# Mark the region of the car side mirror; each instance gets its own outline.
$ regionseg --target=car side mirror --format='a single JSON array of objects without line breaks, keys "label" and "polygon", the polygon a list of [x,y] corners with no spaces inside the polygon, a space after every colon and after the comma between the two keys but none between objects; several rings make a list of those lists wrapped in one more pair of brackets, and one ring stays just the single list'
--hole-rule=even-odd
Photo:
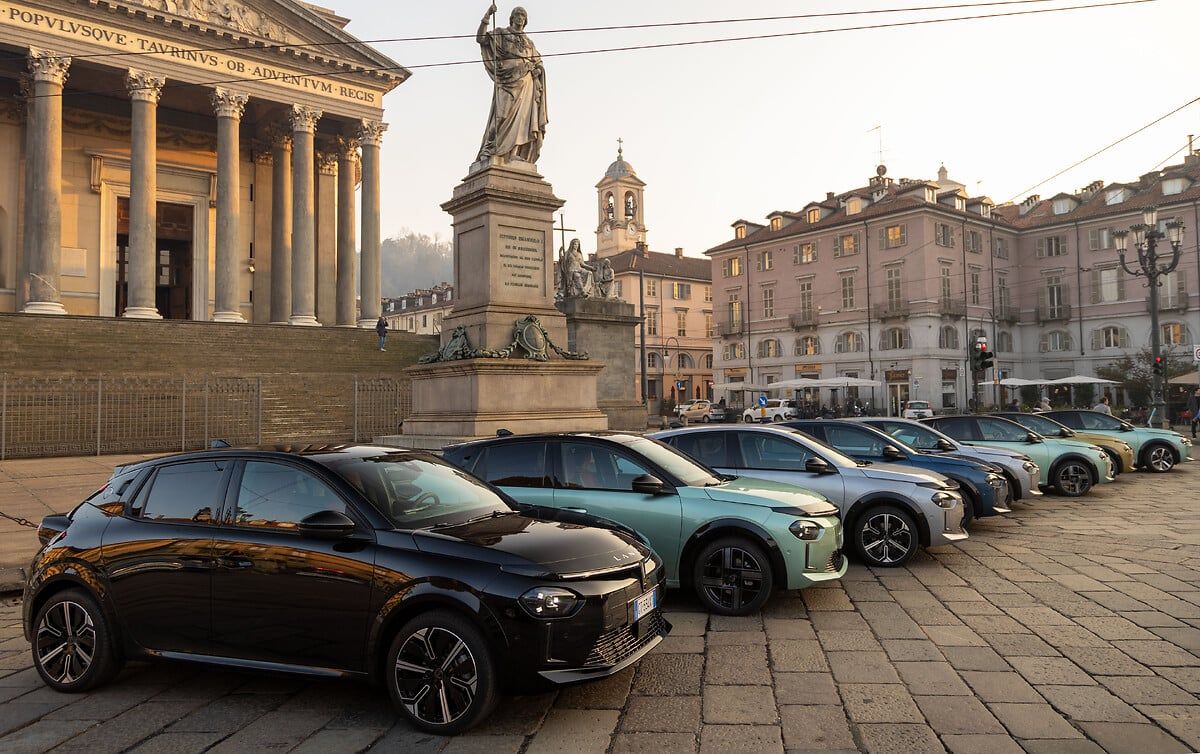
[{"label": "car side mirror", "polygon": [[1042,442],[1042,438],[1033,432],[1028,432],[1026,438],[1026,443],[1034,444]]},{"label": "car side mirror", "polygon": [[951,442],[943,438],[939,438],[936,443],[936,447],[940,450],[947,451],[953,450],[955,447]]},{"label": "car side mirror", "polygon": [[883,447],[882,454],[884,458],[893,459],[902,459],[906,456],[896,447],[891,445],[887,445]]},{"label": "car side mirror", "polygon": [[1059,432],[1059,436],[1064,438],[1068,438],[1074,435],[1073,431],[1068,428],[1063,427]]},{"label": "car side mirror", "polygon": [[300,521],[298,528],[303,533],[315,537],[329,539],[341,538],[353,533],[356,527],[355,522],[342,512],[331,510],[326,510],[311,514]]},{"label": "car side mirror", "polygon": [[663,494],[665,490],[665,483],[657,477],[647,474],[635,478],[632,482],[632,491],[642,494],[651,495],[656,495]]},{"label": "car side mirror", "polygon": [[815,456],[808,459],[805,463],[805,471],[810,473],[821,474],[829,473],[833,471],[832,467],[825,459]]},{"label": "car side mirror", "polygon": [[1135,429],[1135,427],[1127,422],[1122,422],[1120,428],[1121,431],[1131,431]]}]

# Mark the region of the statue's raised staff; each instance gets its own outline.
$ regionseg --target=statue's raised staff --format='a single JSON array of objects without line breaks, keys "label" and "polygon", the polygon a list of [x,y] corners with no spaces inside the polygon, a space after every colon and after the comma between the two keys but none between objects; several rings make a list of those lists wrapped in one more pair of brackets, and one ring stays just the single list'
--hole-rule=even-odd
[{"label": "statue's raised staff", "polygon": [[544,68],[538,51],[524,31],[527,21],[527,11],[519,6],[511,12],[509,26],[489,31],[488,27],[498,8],[493,3],[483,18],[477,32],[477,41],[481,47],[483,63],[494,83],[492,105],[487,128],[477,159],[481,161],[494,157],[509,161],[537,162],[548,122]]}]

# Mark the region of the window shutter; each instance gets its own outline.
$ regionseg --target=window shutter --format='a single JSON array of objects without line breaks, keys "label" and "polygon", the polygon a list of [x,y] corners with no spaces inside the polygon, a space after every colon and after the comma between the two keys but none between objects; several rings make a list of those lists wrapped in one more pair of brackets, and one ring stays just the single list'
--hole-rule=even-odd
[{"label": "window shutter", "polygon": [[1036,254],[1037,258],[1044,258],[1046,255],[1046,239],[1042,238],[1037,240],[1036,249]]},{"label": "window shutter", "polygon": [[911,339],[910,332],[906,327],[903,332],[903,349],[911,349]]},{"label": "window shutter", "polygon": [[1126,328],[1122,327],[1119,330],[1119,348],[1126,349],[1130,348],[1130,336],[1129,332]]},{"label": "window shutter", "polygon": [[1069,332],[1063,331],[1063,346],[1064,346],[1062,350],[1067,351],[1074,349],[1073,342],[1071,336]]},{"label": "window shutter", "polygon": [[1097,304],[1101,302],[1102,271],[1094,268],[1091,271],[1091,304]]},{"label": "window shutter", "polygon": [[879,248],[883,249],[888,248],[887,239],[887,227],[886,226],[879,228]]},{"label": "window shutter", "polygon": [[1048,337],[1045,333],[1040,336],[1039,347],[1039,351],[1043,353],[1047,352],[1049,350]]},{"label": "window shutter", "polygon": [[1089,235],[1089,249],[1093,251],[1100,249],[1100,229],[1091,229],[1088,231]]},{"label": "window shutter", "polygon": [[1096,351],[1103,349],[1103,330],[1093,330],[1091,334],[1091,350]]},{"label": "window shutter", "polygon": [[1185,297],[1187,293],[1186,283],[1184,275],[1180,274],[1176,276],[1176,287],[1179,298],[1181,301]]},{"label": "window shutter", "polygon": [[887,342],[888,330],[881,331],[879,342],[879,350],[887,350]]},{"label": "window shutter", "polygon": [[1117,301],[1125,301],[1125,280],[1126,276],[1122,269],[1118,268],[1116,273],[1117,277]]}]

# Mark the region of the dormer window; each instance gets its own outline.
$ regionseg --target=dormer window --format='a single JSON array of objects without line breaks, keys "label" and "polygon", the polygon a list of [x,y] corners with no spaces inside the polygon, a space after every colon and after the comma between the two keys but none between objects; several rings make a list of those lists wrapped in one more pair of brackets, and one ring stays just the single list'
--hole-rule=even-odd
[{"label": "dormer window", "polygon": [[1184,178],[1173,178],[1162,181],[1162,193],[1164,196],[1178,194],[1184,190]]},{"label": "dormer window", "polygon": [[432,296],[431,303],[433,304],[437,304],[438,302],[438,295],[439,294],[435,293]]},{"label": "dormer window", "polygon": [[853,215],[862,211],[862,200],[856,197],[849,199],[846,203],[846,211],[847,215]]},{"label": "dormer window", "polygon": [[782,218],[777,216],[770,219],[770,229],[773,231],[779,231],[782,227]]},{"label": "dormer window", "polygon": [[821,209],[815,207],[808,210],[807,215],[807,222],[811,224],[818,223],[821,219]]},{"label": "dormer window", "polygon": [[1067,198],[1059,198],[1054,200],[1053,205],[1053,214],[1058,215],[1066,214],[1074,208],[1074,204],[1072,200]]},{"label": "dormer window", "polygon": [[925,188],[925,201],[932,203],[936,202],[936,190],[932,188]]},{"label": "dormer window", "polygon": [[1105,194],[1105,201],[1106,205],[1115,205],[1123,202],[1129,197],[1129,190],[1124,188],[1109,189]]},{"label": "dormer window", "polygon": [[746,233],[747,229],[745,225],[736,225],[735,228],[735,239],[743,239],[746,237]]}]

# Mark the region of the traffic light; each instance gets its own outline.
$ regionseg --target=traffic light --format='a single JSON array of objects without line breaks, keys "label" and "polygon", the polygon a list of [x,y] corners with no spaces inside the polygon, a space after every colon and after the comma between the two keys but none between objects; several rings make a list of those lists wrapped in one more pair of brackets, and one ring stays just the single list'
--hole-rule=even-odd
[{"label": "traffic light", "polygon": [[982,343],[977,345],[979,349],[978,360],[979,362],[978,371],[985,371],[993,366],[994,356],[988,349],[988,343]]},{"label": "traffic light", "polygon": [[1165,376],[1164,358],[1160,356],[1155,356],[1152,370],[1154,375],[1160,377]]}]

